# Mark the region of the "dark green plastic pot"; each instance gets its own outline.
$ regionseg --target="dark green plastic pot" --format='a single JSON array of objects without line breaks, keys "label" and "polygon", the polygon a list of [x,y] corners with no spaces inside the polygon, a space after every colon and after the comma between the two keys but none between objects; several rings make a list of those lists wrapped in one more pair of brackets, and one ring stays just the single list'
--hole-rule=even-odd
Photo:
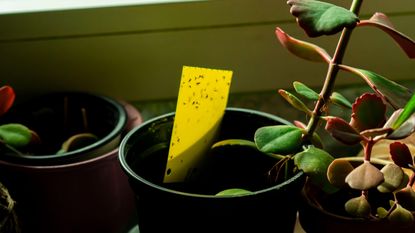
[{"label": "dark green plastic pot", "polygon": [[[191,183],[173,184],[163,184],[162,182],[174,117],[174,112],[148,121],[126,135],[121,143],[119,158],[123,169],[129,178],[130,184],[135,194],[138,217],[138,225],[141,233],[157,232],[179,232],[183,233],[198,232],[271,232],[292,233],[294,228],[297,210],[297,199],[306,177],[302,172],[296,173],[290,178],[279,184],[267,185],[267,173],[276,163],[276,159],[251,151],[239,151],[235,154],[223,156],[213,160],[217,164],[206,171],[198,180]],[[219,140],[223,139],[236,138],[252,140],[256,129],[262,126],[281,124],[290,124],[286,121],[273,115],[247,109],[227,108],[220,130]],[[217,192],[227,188],[243,188],[253,191],[253,193],[239,196],[214,196]]]}]

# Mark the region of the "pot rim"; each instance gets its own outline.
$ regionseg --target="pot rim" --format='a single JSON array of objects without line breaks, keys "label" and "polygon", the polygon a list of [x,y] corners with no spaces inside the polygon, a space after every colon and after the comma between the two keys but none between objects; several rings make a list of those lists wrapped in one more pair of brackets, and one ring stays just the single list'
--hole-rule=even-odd
[{"label": "pot rim", "polygon": [[[88,153],[99,147],[108,143],[120,136],[124,129],[127,124],[127,112],[122,103],[115,100],[107,96],[97,94],[93,94],[84,92],[58,92],[49,94],[52,95],[69,95],[84,96],[89,98],[93,98],[104,102],[109,105],[113,107],[118,116],[118,118],[114,128],[105,136],[101,138],[97,141],[87,146],[78,149],[73,151],[68,152],[58,155],[59,154],[37,155],[11,155],[6,157],[9,158],[0,160],[9,163],[20,163],[23,165],[39,164],[43,164],[52,166],[56,164],[60,166],[60,162],[73,159],[74,158],[81,154]],[[45,96],[50,95],[46,94]]]},{"label": "pot rim", "polygon": [[[236,198],[245,198],[256,195],[264,194],[270,191],[275,190],[279,190],[292,183],[299,179],[305,175],[303,171],[300,171],[292,177],[283,182],[268,188],[263,189],[251,192],[247,194],[236,195],[228,196],[220,196],[205,194],[201,194],[185,192],[167,188],[149,181],[136,173],[131,168],[126,160],[126,156],[125,149],[128,145],[128,141],[136,132],[145,127],[161,119],[172,116],[176,112],[170,112],[151,119],[143,123],[134,129],[127,133],[121,142],[119,149],[119,161],[124,171],[131,177],[154,189],[156,189],[173,194],[185,196],[189,197],[204,198],[215,198],[219,199]],[[284,119],[274,115],[256,110],[234,107],[227,107],[225,111],[233,111],[252,114],[259,115],[276,120],[283,124],[287,124],[291,125],[292,123]]]}]

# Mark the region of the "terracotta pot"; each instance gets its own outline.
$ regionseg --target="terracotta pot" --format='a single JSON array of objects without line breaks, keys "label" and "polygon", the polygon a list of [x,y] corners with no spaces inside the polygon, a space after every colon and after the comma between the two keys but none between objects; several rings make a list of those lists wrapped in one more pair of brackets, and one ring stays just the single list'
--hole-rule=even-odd
[{"label": "terracotta pot", "polygon": [[[280,232],[293,233],[296,217],[298,196],[306,176],[301,172],[295,174],[290,178],[281,183],[269,185],[266,181],[267,172],[277,163],[275,159],[258,153],[254,150],[248,151],[242,150],[213,159],[215,165],[201,173],[200,178],[190,183],[163,184],[162,180],[173,123],[174,112],[148,121],[129,133],[123,140],[120,147],[120,162],[129,179],[135,194],[138,217],[138,226],[141,233],[158,232],[259,232]],[[285,120],[271,115],[256,111],[243,109],[227,108],[221,127],[218,140],[233,138],[248,139],[252,140],[256,129],[262,126],[280,124],[289,124]],[[252,190],[252,194],[236,196],[215,196],[217,192],[227,188],[237,187]]]},{"label": "terracotta pot", "polygon": [[[16,209],[23,233],[28,232],[58,233],[81,232],[95,233],[110,232],[124,232],[131,227],[135,214],[133,194],[126,177],[122,171],[118,161],[118,147],[121,137],[132,128],[141,123],[140,113],[130,105],[105,97],[80,93],[78,93],[70,99],[77,99],[91,110],[89,120],[92,128],[99,127],[99,121],[106,125],[99,134],[102,139],[92,145],[61,155],[52,154],[44,155],[28,155],[21,157],[6,156],[0,159],[0,178],[8,188],[12,196],[16,201]],[[61,93],[56,95],[62,97]]]}]

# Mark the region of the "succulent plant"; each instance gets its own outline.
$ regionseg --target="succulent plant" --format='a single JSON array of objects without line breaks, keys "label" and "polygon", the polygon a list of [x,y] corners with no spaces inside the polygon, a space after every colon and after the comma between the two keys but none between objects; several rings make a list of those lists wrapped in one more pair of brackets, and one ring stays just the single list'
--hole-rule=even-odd
[{"label": "succulent plant", "polygon": [[[340,34],[338,44],[332,56],[318,45],[294,38],[280,28],[276,28],[276,36],[283,47],[300,58],[315,62],[325,63],[329,66],[319,94],[301,82],[294,82],[293,86],[295,93],[280,89],[279,94],[295,108],[307,115],[308,123],[297,122],[291,126],[269,126],[258,129],[255,135],[255,142],[259,150],[266,153],[287,156],[294,161],[295,165],[309,176],[309,180],[327,193],[335,193],[341,189],[360,190],[359,194],[344,203],[345,209],[352,216],[368,218],[385,218],[397,222],[413,222],[415,207],[415,192],[413,187],[415,182],[415,167],[414,158],[407,146],[398,140],[412,135],[415,129],[415,97],[409,89],[372,71],[343,64],[343,58],[353,31],[365,26],[372,26],[380,29],[389,35],[410,58],[415,58],[415,41],[397,30],[385,14],[375,13],[370,19],[361,19],[358,12],[364,0],[353,0],[350,10],[330,3],[313,0],[288,0],[291,14],[295,17],[298,24],[309,37]],[[329,133],[337,140],[348,145],[362,144],[364,156],[358,166],[354,166],[347,158],[335,158],[324,149],[317,133],[318,126],[323,124]],[[373,90],[357,97],[354,103],[350,103],[345,97],[335,91],[335,81],[339,72],[348,72],[363,80]],[[384,139],[397,140],[390,144],[390,161],[382,161],[379,165],[372,155],[372,147]],[[368,197],[370,192],[390,193],[392,198],[388,207],[375,206]],[[332,116],[328,110],[331,104],[336,104],[345,108],[351,108],[350,120]],[[302,99],[306,99],[315,103],[311,110]]]}]

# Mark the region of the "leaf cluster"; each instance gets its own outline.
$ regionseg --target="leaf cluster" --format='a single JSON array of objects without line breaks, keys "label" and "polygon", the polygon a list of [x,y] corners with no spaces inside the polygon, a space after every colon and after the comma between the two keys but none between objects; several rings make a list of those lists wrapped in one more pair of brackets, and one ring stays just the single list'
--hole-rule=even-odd
[{"label": "leaf cluster", "polygon": [[[275,33],[278,40],[287,50],[297,57],[314,62],[326,63],[329,67],[320,94],[300,82],[294,82],[293,87],[295,94],[281,88],[278,93],[295,108],[307,115],[309,120],[307,124],[298,122],[293,126],[269,126],[258,129],[255,135],[255,142],[259,150],[268,153],[286,155],[293,159],[296,165],[308,175],[311,181],[328,193],[333,193],[341,189],[353,189],[361,191],[361,195],[353,198],[344,204],[346,211],[353,216],[369,218],[387,218],[392,221],[413,222],[415,197],[413,186],[415,181],[415,174],[414,158],[405,144],[397,141],[390,145],[391,161],[376,165],[371,152],[374,145],[384,139],[397,140],[407,137],[415,131],[415,95],[407,88],[372,71],[342,64],[342,57],[346,50],[352,31],[364,26],[371,26],[382,30],[394,40],[409,58],[415,58],[415,42],[410,38],[396,29],[384,13],[375,13],[370,19],[361,19],[358,14],[362,0],[354,0],[350,11],[334,4],[313,0],[288,0],[291,14],[295,17],[299,26],[311,37],[341,33],[338,45],[332,56],[318,45],[294,38],[277,26]],[[336,139],[348,145],[361,144],[365,154],[360,163],[356,165],[344,158],[336,159],[321,147],[321,143],[315,131],[320,122],[324,122],[326,130]],[[334,88],[338,71],[350,73],[364,81],[373,91],[358,96],[352,104]],[[373,190],[383,193],[393,193],[393,199],[389,208],[381,207],[374,211],[368,198],[368,193]],[[331,115],[327,110],[332,103],[347,108],[351,108],[350,120]],[[309,109],[301,99],[315,101],[314,109]],[[387,112],[394,112],[390,116]]]}]

